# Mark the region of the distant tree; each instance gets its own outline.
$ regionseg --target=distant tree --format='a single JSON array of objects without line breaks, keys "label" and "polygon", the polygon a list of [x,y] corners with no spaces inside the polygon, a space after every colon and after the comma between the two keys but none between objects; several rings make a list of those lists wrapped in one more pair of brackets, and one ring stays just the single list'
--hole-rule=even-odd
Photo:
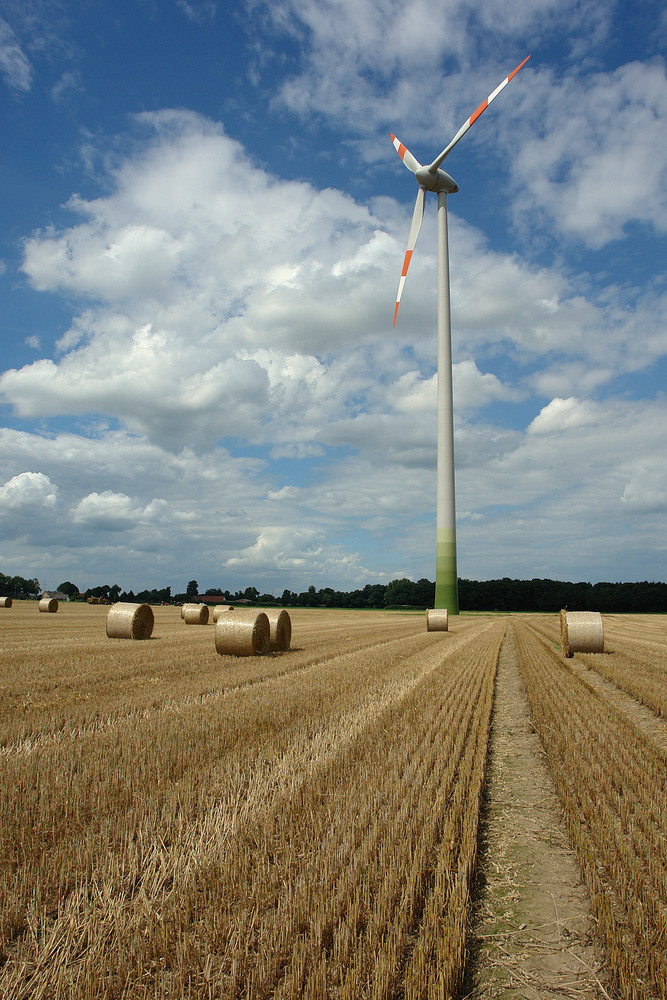
[{"label": "distant tree", "polygon": [[336,593],[332,588],[327,587],[320,590],[318,596],[318,604],[322,605],[326,607],[331,607],[336,605],[336,599],[338,595]]},{"label": "distant tree", "polygon": [[280,599],[280,603],[285,606],[291,606],[294,602],[296,598],[296,595],[292,593],[289,589],[285,589],[282,594]]},{"label": "distant tree", "polygon": [[223,591],[218,588],[210,588],[205,591],[205,596],[224,596]]},{"label": "distant tree", "polygon": [[38,597],[41,592],[41,587],[37,578],[27,579],[20,576],[10,577],[0,573],[0,592],[2,595],[18,599],[29,599]]},{"label": "distant tree", "polygon": [[198,583],[196,580],[192,580],[187,583],[186,593],[188,597],[193,597],[198,595],[199,591]]},{"label": "distant tree", "polygon": [[411,605],[413,601],[414,582],[406,578],[391,581],[387,586],[385,592],[385,606],[400,605]]},{"label": "distant tree", "polygon": [[435,584],[427,579],[423,578],[414,583],[413,592],[413,604],[429,608],[433,606],[435,593]]},{"label": "distant tree", "polygon": [[160,589],[145,590],[137,594],[135,600],[143,603],[156,604],[168,603],[171,599],[171,589],[170,586]]},{"label": "distant tree", "polygon": [[365,591],[358,589],[347,593],[341,594],[341,604],[346,607],[353,608],[361,608],[367,606],[366,601]]},{"label": "distant tree", "polygon": [[79,593],[79,589],[76,585],[68,581],[61,583],[57,588],[58,591],[67,595],[70,597],[76,597]]},{"label": "distant tree", "polygon": [[367,584],[363,589],[363,601],[365,606],[371,608],[379,608],[384,607],[386,594],[387,585],[381,584]]},{"label": "distant tree", "polygon": [[120,585],[116,584],[109,588],[109,600],[114,603],[118,602],[120,597],[121,589]]},{"label": "distant tree", "polygon": [[247,587],[243,593],[243,597],[247,600],[254,602],[259,598],[259,591],[254,587]]}]

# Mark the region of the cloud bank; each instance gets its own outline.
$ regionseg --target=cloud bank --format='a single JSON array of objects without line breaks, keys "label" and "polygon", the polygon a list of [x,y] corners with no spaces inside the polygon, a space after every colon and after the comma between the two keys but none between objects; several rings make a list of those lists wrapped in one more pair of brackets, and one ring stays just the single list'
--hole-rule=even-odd
[{"label": "cloud bank", "polygon": [[[522,71],[528,82],[503,109],[503,131],[490,113],[481,140],[471,132],[470,156],[490,149],[494,174],[506,184],[504,240],[496,240],[449,205],[460,572],[468,577],[543,576],[589,579],[664,575],[665,478],[657,461],[665,404],[659,373],[667,353],[666,286],[658,268],[637,284],[597,254],[627,241],[638,228],[659,241],[667,228],[666,74],[658,58],[603,71],[581,57],[576,37],[605,38],[612,20],[608,9],[546,0],[512,5],[453,3],[446,22],[418,2],[409,13],[393,2],[259,2],[248,4],[249,16],[265,18],[275,40],[288,39],[294,58],[273,89],[273,110],[305,119],[318,114],[349,131],[337,152],[394,168],[405,182],[405,200],[360,186],[357,194],[279,175],[208,115],[176,108],[139,113],[123,136],[85,139],[82,153],[99,195],[70,195],[67,221],[34,232],[23,241],[22,275],[31,290],[72,304],[70,324],[54,341],[44,329],[27,338],[39,358],[0,374],[0,397],[12,419],[0,433],[0,557],[15,572],[72,578],[75,559],[81,587],[101,582],[181,588],[194,575],[203,586],[257,586],[276,592],[315,585],[348,588],[397,576],[434,576],[436,353],[435,326],[435,219],[430,201],[395,331],[390,322],[415,191],[383,132],[409,118],[414,137],[438,149],[497,81],[498,58],[470,33],[494,24],[513,51],[531,32],[565,30],[573,71],[561,80],[535,59]],[[32,87],[31,66],[11,28],[0,25],[0,69],[16,94]],[[269,75],[280,48],[276,40],[247,70],[257,82]],[[192,24],[212,21],[214,5],[179,5]],[[331,49],[331,27],[346,19],[355,27]],[[437,101],[437,87],[446,71],[447,101]],[[417,64],[428,82],[417,101]]]}]

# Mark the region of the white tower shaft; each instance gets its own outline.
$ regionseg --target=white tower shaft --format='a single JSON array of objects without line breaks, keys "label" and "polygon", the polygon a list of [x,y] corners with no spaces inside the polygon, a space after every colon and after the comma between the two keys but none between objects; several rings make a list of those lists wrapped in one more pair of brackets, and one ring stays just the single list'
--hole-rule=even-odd
[{"label": "white tower shaft", "polygon": [[437,461],[436,538],[436,581],[434,607],[438,609],[446,608],[449,615],[459,615],[457,572],[455,491],[453,402],[451,347],[451,323],[447,209],[447,193],[441,190],[438,194],[437,236],[438,240],[438,396]]}]

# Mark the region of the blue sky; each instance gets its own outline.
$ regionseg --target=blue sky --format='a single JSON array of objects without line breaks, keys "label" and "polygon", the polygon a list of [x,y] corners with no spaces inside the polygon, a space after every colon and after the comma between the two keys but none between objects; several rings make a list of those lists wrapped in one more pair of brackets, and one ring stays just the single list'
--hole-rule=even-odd
[{"label": "blue sky", "polygon": [[459,576],[481,579],[503,576],[590,580],[666,580],[667,498],[666,448],[667,14],[655,0],[603,4],[570,0],[500,0],[397,3],[392,0],[85,0],[0,0],[0,572],[38,577],[45,588],[69,578],[83,588],[105,582],[135,589],[188,583],[276,592],[326,586],[347,590],[396,577],[435,578],[436,280],[435,199],[430,196],[394,331],[392,312],[417,188],[388,138],[393,131],[422,162],[430,162],[483,100],[529,52],[531,59],[450,153],[445,165],[461,188],[449,197]]}]

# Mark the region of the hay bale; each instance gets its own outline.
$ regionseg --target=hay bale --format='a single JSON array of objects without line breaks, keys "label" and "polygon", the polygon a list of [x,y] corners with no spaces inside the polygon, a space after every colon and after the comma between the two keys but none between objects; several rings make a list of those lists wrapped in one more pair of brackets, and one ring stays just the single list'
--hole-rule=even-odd
[{"label": "hay bale", "polygon": [[54,613],[58,612],[58,600],[54,598],[49,598],[45,597],[40,599],[38,607],[39,612]]},{"label": "hay bale", "polygon": [[291,620],[288,612],[283,609],[269,610],[265,612],[269,621],[270,631],[270,651],[285,651],[290,648],[291,638]]},{"label": "hay bale", "polygon": [[214,609],[212,613],[212,621],[216,623],[222,614],[226,613],[228,611],[232,611],[234,610],[233,606],[221,605],[217,605]]},{"label": "hay bale", "polygon": [[185,605],[183,609],[183,618],[186,624],[207,625],[209,620],[209,607],[204,604],[198,605]]},{"label": "hay bale", "polygon": [[152,633],[154,622],[154,613],[149,604],[119,602],[111,606],[107,615],[106,628],[107,637],[114,638],[121,638],[137,640],[149,639]]},{"label": "hay bale", "polygon": [[185,612],[187,608],[198,608],[202,606],[198,603],[194,603],[188,602],[190,603],[184,603],[181,607],[181,618],[185,620]]},{"label": "hay bale", "polygon": [[12,597],[0,597],[0,607],[4,607],[9,608],[12,606]]},{"label": "hay bale", "polygon": [[426,609],[426,616],[427,631],[448,631],[448,609]]},{"label": "hay bale", "polygon": [[579,612],[561,611],[561,644],[564,657],[571,657],[576,653],[604,653],[604,642],[602,618],[600,612]]},{"label": "hay bale", "polygon": [[247,656],[258,655],[263,655],[269,652],[270,644],[270,629],[269,620],[265,612],[247,611],[240,612],[236,610],[220,616],[216,624],[215,643],[217,652],[221,655]]}]

